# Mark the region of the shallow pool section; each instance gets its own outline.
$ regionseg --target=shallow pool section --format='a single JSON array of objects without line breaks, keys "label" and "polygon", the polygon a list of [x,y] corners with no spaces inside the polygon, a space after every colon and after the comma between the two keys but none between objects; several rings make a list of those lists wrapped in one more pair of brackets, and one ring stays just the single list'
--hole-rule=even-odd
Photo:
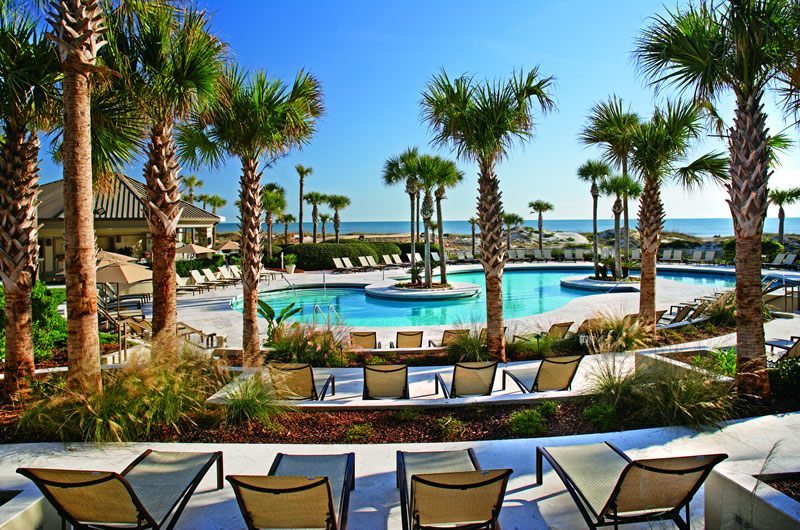
[{"label": "shallow pool section", "polygon": [[[267,293],[261,293],[260,298],[266,301],[278,311],[294,301],[302,310],[294,319],[306,323],[323,323],[332,306],[342,323],[354,327],[461,325],[485,321],[485,285],[483,271],[476,272],[452,273],[447,276],[453,281],[474,283],[481,287],[480,294],[474,297],[448,300],[388,300],[370,297],[360,288],[308,288]],[[508,319],[525,317],[551,311],[564,305],[571,300],[596,293],[562,287],[560,281],[563,277],[576,275],[576,269],[531,270],[507,270],[504,275],[503,286],[504,317]],[[719,288],[733,286],[733,277],[709,274],[694,274],[670,272],[658,272],[660,278]],[[241,311],[241,300],[232,302],[234,309]]]}]

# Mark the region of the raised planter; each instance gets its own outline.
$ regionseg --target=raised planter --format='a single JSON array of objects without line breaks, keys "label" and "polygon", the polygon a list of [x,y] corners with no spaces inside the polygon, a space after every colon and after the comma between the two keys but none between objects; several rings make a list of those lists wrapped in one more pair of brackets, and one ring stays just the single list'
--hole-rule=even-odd
[{"label": "raised planter", "polygon": [[579,290],[608,293],[612,292],[616,293],[625,292],[640,292],[640,283],[627,281],[617,282],[605,280],[597,280],[593,278],[585,276],[573,276],[561,279],[560,283],[562,287],[570,288]]},{"label": "raised planter", "polygon": [[480,286],[471,283],[463,282],[452,282],[449,288],[426,289],[422,289],[403,287],[396,287],[394,281],[388,281],[368,285],[365,288],[366,295],[377,298],[399,300],[442,300],[464,298],[475,296],[480,293]]}]

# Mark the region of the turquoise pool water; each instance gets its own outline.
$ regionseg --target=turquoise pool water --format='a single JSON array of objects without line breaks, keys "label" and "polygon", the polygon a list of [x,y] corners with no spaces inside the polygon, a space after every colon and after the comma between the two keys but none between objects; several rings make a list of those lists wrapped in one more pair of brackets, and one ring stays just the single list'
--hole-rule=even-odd
[{"label": "turquoise pool water", "polygon": [[[355,327],[406,326],[421,326],[455,324],[467,324],[485,321],[484,277],[482,272],[468,272],[447,275],[453,281],[474,283],[482,287],[481,294],[475,297],[440,301],[399,301],[379,299],[366,296],[363,290],[358,288],[313,288],[264,293],[260,296],[278,311],[294,301],[302,310],[294,319],[306,323],[314,322],[314,307],[318,306],[326,310],[332,305],[346,325]],[[562,306],[573,299],[595,293],[564,288],[560,284],[561,277],[577,275],[581,272],[573,270],[509,270],[505,272],[503,284],[505,318],[518,318],[547,312]],[[659,273],[659,277],[690,283],[721,288],[734,285],[732,277],[714,275]],[[234,309],[241,310],[241,301],[233,303]],[[324,318],[317,314],[317,321],[322,322]]]}]

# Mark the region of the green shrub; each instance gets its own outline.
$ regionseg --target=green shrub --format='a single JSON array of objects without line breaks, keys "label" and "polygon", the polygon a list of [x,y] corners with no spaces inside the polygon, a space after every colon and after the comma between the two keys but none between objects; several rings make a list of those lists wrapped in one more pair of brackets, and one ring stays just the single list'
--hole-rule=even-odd
[{"label": "green shrub", "polygon": [[463,422],[452,416],[448,415],[438,419],[437,422],[440,434],[444,440],[451,441],[460,439],[461,436],[466,428]]},{"label": "green shrub", "polygon": [[[42,281],[37,281],[33,286],[31,295],[32,311],[32,321],[34,349],[34,360],[39,361],[51,358],[55,350],[65,348],[67,336],[66,322],[58,311],[58,306],[66,300],[66,289],[50,289]],[[5,302],[2,289],[0,289],[0,361],[5,359]]]},{"label": "green shrub", "polygon": [[592,353],[617,352],[632,351],[646,346],[647,333],[645,328],[636,321],[632,322],[626,322],[623,316],[608,314],[601,317],[596,329],[589,334],[588,347]]},{"label": "green shrub", "polygon": [[538,409],[544,418],[549,418],[553,417],[558,410],[559,406],[559,402],[552,400],[545,400],[538,405]]},{"label": "green shrub", "polygon": [[768,369],[771,387],[774,395],[779,398],[797,400],[800,396],[800,358],[785,358],[775,363],[775,366]]},{"label": "green shrub", "polygon": [[225,421],[229,424],[241,424],[253,421],[272,426],[274,417],[285,410],[275,399],[273,390],[258,373],[251,377],[240,380],[231,387],[226,397],[225,412]]},{"label": "green shrub", "polygon": [[[773,261],[775,257],[778,253],[784,252],[784,246],[774,239],[764,237],[766,238],[762,238],[762,253],[767,261]],[[731,262],[735,256],[735,238],[725,240],[722,247],[724,259]]]},{"label": "green shrub", "polygon": [[420,413],[418,410],[408,407],[410,408],[404,408],[396,412],[394,416],[395,421],[402,423],[410,423],[416,421],[420,417]]},{"label": "green shrub", "polygon": [[315,367],[341,367],[347,364],[341,333],[337,333],[332,330],[318,329],[312,326],[305,326],[298,323],[276,327],[271,336],[269,346],[271,350],[266,360],[273,361],[299,363],[309,363]]},{"label": "green shrub", "polygon": [[583,411],[584,418],[592,424],[595,428],[606,431],[616,429],[619,423],[614,406],[610,403],[604,401],[591,404]]},{"label": "green shrub", "polygon": [[470,362],[485,361],[489,359],[488,351],[485,344],[480,338],[479,333],[470,330],[470,333],[458,336],[449,344],[445,348],[449,362]]},{"label": "green shrub", "polygon": [[512,434],[519,437],[530,437],[539,436],[547,432],[547,427],[545,418],[538,408],[530,408],[523,410],[517,411],[511,414],[508,420],[508,426]]},{"label": "green shrub", "polygon": [[373,248],[379,257],[383,255],[401,254],[402,252],[400,248],[396,243],[390,242],[365,242],[362,244],[366,244]]},{"label": "green shrub", "polygon": [[187,260],[178,260],[175,262],[176,268],[176,274],[183,277],[188,277],[191,270],[200,270],[205,268],[209,268],[213,271],[217,271],[219,267],[225,263],[225,258],[221,255],[215,254],[210,257],[198,258]]},{"label": "green shrub", "polygon": [[[396,244],[400,250],[403,257],[406,254],[411,252],[411,242],[398,242]],[[417,252],[421,254],[424,252],[425,248],[424,242],[417,242],[415,246]],[[439,253],[439,248],[437,243],[431,242],[430,248],[431,252],[435,252]]]},{"label": "green shrub", "polygon": [[312,244],[308,243],[291,245],[284,248],[284,252],[297,255],[297,266],[304,270],[320,270],[333,268],[333,258],[339,258],[348,257],[357,266],[359,256],[371,256],[377,260],[379,256],[373,247],[362,242],[326,243]]},{"label": "green shrub", "polygon": [[344,434],[345,441],[349,443],[354,443],[365,442],[374,435],[374,429],[371,423],[366,422],[361,424],[355,424],[348,427]]},{"label": "green shrub", "polygon": [[731,377],[735,376],[737,364],[737,357],[735,348],[730,348],[726,349],[716,349],[711,351],[706,354],[698,354],[692,359],[692,364],[699,367],[719,374]]}]

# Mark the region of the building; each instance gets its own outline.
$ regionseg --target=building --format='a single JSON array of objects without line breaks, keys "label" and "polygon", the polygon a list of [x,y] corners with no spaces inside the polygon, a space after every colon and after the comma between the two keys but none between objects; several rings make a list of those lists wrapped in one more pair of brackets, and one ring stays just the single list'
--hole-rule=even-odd
[{"label": "building", "polygon": [[[94,202],[96,242],[99,249],[141,257],[151,249],[149,229],[145,215],[146,188],[144,183],[125,176],[117,176],[110,191],[96,193]],[[64,231],[63,216],[64,210],[63,179],[41,186],[38,214],[41,227],[39,231],[39,273],[42,278],[50,278],[64,269]],[[182,201],[183,211],[178,225],[179,241],[184,241],[188,233],[194,233],[194,242],[203,245],[212,244],[213,231],[222,218],[195,205]]]}]

